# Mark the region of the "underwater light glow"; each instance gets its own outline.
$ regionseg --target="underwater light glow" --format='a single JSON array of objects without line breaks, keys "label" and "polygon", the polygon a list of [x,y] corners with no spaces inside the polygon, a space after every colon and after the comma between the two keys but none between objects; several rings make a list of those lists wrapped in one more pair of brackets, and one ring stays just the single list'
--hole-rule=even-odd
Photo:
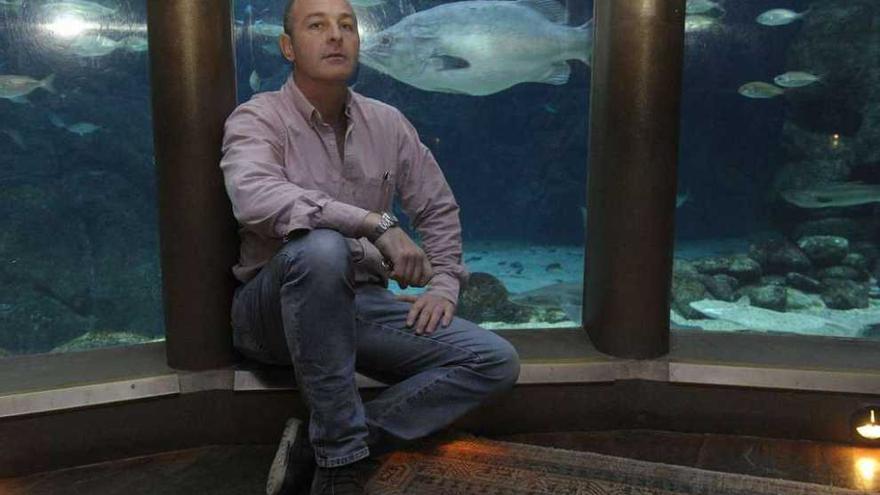
[{"label": "underwater light glow", "polygon": [[90,27],[82,18],[75,16],[68,15],[56,18],[53,22],[44,26],[52,33],[65,38],[70,38],[80,34]]}]

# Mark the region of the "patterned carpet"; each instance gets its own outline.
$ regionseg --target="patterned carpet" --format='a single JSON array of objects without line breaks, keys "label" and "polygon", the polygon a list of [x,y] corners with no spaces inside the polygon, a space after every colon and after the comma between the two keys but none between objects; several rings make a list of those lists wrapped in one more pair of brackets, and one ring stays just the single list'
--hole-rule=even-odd
[{"label": "patterned carpet", "polygon": [[369,495],[539,495],[673,495],[688,494],[723,495],[774,495],[863,494],[867,492],[782,480],[719,472],[636,460],[605,455],[484,439],[463,433],[452,433],[442,436],[436,436],[408,448],[386,455],[380,469],[374,474],[367,487]]}]

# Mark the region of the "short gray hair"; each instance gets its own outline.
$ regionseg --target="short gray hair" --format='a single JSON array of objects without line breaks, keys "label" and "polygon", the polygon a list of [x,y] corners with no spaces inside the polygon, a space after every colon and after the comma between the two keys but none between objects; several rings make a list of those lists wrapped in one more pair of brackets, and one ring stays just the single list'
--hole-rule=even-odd
[{"label": "short gray hair", "polygon": [[293,8],[295,0],[287,0],[287,2],[284,10],[284,14],[283,21],[284,31],[287,35],[292,37],[293,30],[289,23],[289,18]]}]

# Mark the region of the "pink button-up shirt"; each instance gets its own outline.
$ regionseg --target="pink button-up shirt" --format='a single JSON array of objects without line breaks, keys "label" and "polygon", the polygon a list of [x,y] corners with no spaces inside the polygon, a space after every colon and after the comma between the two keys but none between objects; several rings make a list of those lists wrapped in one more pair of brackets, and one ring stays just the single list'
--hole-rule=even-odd
[{"label": "pink button-up shirt", "polygon": [[328,228],[340,232],[348,243],[354,265],[356,282],[379,282],[387,287],[388,276],[380,264],[383,255],[365,237],[355,238],[357,230],[368,213],[389,210],[395,193],[399,196],[402,208],[421,237],[421,244],[435,272],[426,290],[457,304],[460,286],[469,276],[463,264],[459,207],[443,174],[429,149],[421,142],[415,129],[398,109],[349,90],[345,109],[348,125],[345,135],[344,159],[340,159],[334,132],[297,87],[291,75],[279,91],[258,93],[235,109],[226,121],[220,165],[236,219],[240,226],[240,259],[231,270],[240,282],[249,281],[280,248],[286,235],[296,229]]}]

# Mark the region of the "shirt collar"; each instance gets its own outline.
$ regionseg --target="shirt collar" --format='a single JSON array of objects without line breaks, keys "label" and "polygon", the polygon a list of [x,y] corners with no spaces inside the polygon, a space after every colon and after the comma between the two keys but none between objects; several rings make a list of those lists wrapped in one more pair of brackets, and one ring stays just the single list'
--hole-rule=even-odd
[{"label": "shirt collar", "polygon": [[[294,107],[310,125],[315,125],[321,122],[321,118],[320,113],[304,95],[295,83],[293,76],[293,70],[282,88],[282,91],[287,99],[293,102]],[[353,92],[350,88],[346,88],[346,98],[344,112],[349,122],[351,122],[351,111],[354,104]]]}]

